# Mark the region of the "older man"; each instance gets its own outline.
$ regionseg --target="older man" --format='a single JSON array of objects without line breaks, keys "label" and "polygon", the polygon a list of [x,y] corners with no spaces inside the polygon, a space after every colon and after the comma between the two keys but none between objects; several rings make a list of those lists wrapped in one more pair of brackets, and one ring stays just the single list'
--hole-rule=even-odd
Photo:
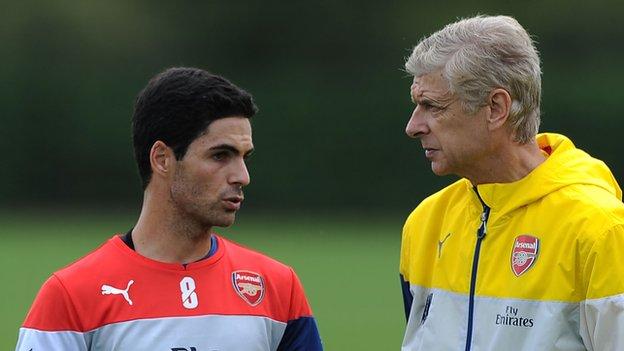
[{"label": "older man", "polygon": [[455,174],[463,178],[423,200],[407,219],[403,232],[400,268],[407,321],[403,350],[624,350],[624,208],[621,190],[607,166],[576,147],[566,136],[555,134],[537,134],[540,118],[541,69],[537,51],[528,33],[515,19],[506,16],[486,17],[479,16],[458,21],[422,40],[414,49],[406,64],[406,70],[414,77],[410,94],[416,106],[406,127],[407,136],[419,139],[435,175]]}]

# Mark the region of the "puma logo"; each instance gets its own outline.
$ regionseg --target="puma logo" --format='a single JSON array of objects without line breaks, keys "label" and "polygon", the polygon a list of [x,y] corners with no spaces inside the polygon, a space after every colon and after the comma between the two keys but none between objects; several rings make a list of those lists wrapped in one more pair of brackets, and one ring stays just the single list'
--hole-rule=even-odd
[{"label": "puma logo", "polygon": [[445,238],[441,241],[438,241],[438,258],[440,258],[441,254],[442,247],[445,242],[451,235],[451,233],[448,233]]},{"label": "puma logo", "polygon": [[113,287],[109,285],[102,285],[101,290],[102,295],[122,295],[124,298],[129,304],[129,305],[133,305],[133,303],[129,296],[129,290],[130,286],[135,282],[132,280],[130,280],[127,285],[126,289],[124,290]]}]

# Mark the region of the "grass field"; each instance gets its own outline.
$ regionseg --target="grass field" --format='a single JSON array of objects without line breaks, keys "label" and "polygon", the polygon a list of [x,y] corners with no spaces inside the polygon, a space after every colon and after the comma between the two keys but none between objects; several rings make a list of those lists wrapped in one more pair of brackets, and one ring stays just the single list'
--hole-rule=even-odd
[{"label": "grass field", "polygon": [[[225,230],[216,230],[226,237],[270,255],[294,267],[300,276],[317,319],[326,350],[398,350],[400,346],[404,324],[401,295],[398,280],[398,259],[402,216],[378,218],[372,216],[321,217],[300,215],[295,218],[284,216],[249,217],[241,215],[237,224]],[[92,250],[114,233],[127,230],[135,220],[130,216],[65,214],[61,215],[6,215],[0,215],[0,257],[2,289],[0,295],[0,350],[14,350],[18,329],[39,287],[50,273]]]}]

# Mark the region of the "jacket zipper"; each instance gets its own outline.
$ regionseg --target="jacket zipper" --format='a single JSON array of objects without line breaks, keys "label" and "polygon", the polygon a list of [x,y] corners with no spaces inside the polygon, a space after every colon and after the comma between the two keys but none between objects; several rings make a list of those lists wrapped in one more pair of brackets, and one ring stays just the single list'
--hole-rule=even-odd
[{"label": "jacket zipper", "polygon": [[483,211],[481,214],[481,224],[477,231],[477,239],[473,259],[469,299],[468,323],[465,350],[470,351],[471,349],[473,327],[474,307],[474,300],[476,285],[477,273],[481,244],[487,232],[487,223],[490,213],[490,209],[483,201],[475,186],[474,190],[483,207]]}]

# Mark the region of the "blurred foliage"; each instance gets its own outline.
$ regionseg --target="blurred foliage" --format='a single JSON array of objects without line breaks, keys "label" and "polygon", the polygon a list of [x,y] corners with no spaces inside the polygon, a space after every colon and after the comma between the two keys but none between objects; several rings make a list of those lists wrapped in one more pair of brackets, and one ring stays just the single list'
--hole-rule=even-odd
[{"label": "blurred foliage", "polygon": [[577,145],[608,163],[621,183],[624,170],[619,137],[623,129],[618,105],[624,100],[623,80],[624,2],[538,1],[423,2],[409,1],[379,2],[185,1],[116,1],[100,2],[63,0],[7,2],[0,4],[1,31],[0,100],[2,166],[0,170],[0,206],[108,206],[138,207],[142,195],[131,152],[130,119],[134,97],[152,75],[167,67],[179,65],[198,66],[223,75],[253,93],[261,110],[254,122],[256,153],[251,161],[252,182],[246,206],[258,209],[343,209],[398,210],[406,212],[428,194],[452,180],[433,176],[417,142],[408,139],[402,131],[412,108],[407,93],[411,81],[402,70],[403,60],[421,37],[456,19],[480,13],[514,15],[536,38],[543,62],[543,130],[562,132],[571,137]]}]

